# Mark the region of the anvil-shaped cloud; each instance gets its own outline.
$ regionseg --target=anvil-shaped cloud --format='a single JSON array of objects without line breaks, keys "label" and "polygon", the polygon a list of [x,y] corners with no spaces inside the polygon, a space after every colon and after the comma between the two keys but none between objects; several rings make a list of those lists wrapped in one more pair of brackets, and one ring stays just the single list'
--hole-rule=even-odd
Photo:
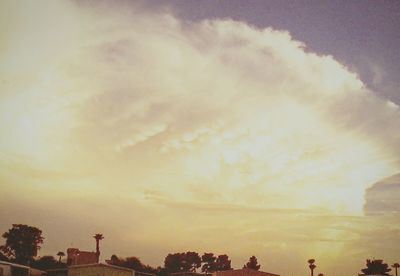
[{"label": "anvil-shaped cloud", "polygon": [[[38,208],[54,203],[53,198],[72,205],[77,204],[72,198],[85,195],[101,206],[103,201],[113,205],[129,197],[137,210],[160,210],[152,215],[157,219],[169,215],[176,218],[180,212],[211,212],[221,224],[230,210],[235,214],[240,210],[262,214],[299,214],[362,215],[365,190],[375,182],[399,171],[399,144],[400,114],[398,106],[377,96],[365,86],[354,73],[330,56],[320,56],[307,51],[306,45],[293,39],[288,32],[268,28],[261,30],[243,23],[230,20],[215,20],[192,23],[181,21],[168,13],[152,13],[124,2],[117,7],[110,2],[95,5],[50,1],[45,7],[32,3],[19,8],[16,2],[4,2],[1,10],[9,15],[2,22],[1,52],[0,139],[2,188],[10,199],[27,199],[22,194],[31,192],[40,187],[44,192],[24,202]],[[346,235],[326,230],[320,234],[333,239]],[[88,212],[97,205],[80,203],[80,212]],[[208,219],[199,219],[199,232],[201,224],[212,222]],[[146,231],[140,232],[142,240],[147,240]],[[289,223],[280,221],[285,230]]]}]

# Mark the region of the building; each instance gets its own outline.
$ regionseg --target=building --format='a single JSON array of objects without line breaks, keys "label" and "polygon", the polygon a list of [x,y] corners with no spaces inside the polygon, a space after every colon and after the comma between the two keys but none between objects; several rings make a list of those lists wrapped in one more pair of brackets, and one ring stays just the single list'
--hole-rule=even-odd
[{"label": "building", "polygon": [[93,264],[76,265],[61,269],[53,269],[47,271],[47,276],[155,276],[155,274],[146,273],[140,272],[127,268],[101,263],[91,263]]},{"label": "building", "polygon": [[30,274],[30,268],[27,266],[17,264],[3,261],[0,261],[0,276],[15,276],[13,275],[20,276],[29,276]]},{"label": "building", "polygon": [[45,272],[47,272],[47,276],[68,276],[68,268],[60,268],[58,269],[50,269]]},{"label": "building", "polygon": [[214,276],[278,276],[280,275],[272,273],[260,271],[249,269],[236,269],[238,270],[234,270],[218,271],[211,274]]},{"label": "building", "polygon": [[68,248],[67,251],[67,265],[69,266],[80,265],[98,263],[98,255],[96,252],[82,251],[77,248]]},{"label": "building", "polygon": [[68,269],[68,276],[135,276],[135,271],[131,269],[100,263],[96,263],[94,264],[79,265],[71,266]]},{"label": "building", "polygon": [[102,234],[96,234],[92,237],[96,240],[96,252],[82,251],[77,248],[68,248],[67,251],[67,264],[68,266],[79,265],[90,264],[99,263],[100,252],[99,241],[105,238],[103,236]]},{"label": "building", "polygon": [[203,276],[210,275],[212,274],[208,274],[193,272],[176,272],[174,273],[170,273],[167,275],[172,276]]},{"label": "building", "polygon": [[40,270],[32,268],[30,268],[30,276],[43,276],[47,275],[47,272],[45,271]]},{"label": "building", "polygon": [[14,263],[2,261],[0,261],[0,276],[42,276],[46,275],[46,272],[39,270],[31,268],[28,266],[21,265]]}]

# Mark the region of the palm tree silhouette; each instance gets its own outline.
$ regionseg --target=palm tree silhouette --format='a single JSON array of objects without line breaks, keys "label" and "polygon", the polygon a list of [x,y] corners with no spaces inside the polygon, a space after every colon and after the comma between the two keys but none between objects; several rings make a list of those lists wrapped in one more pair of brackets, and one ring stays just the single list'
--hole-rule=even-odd
[{"label": "palm tree silhouette", "polygon": [[102,234],[96,234],[92,237],[94,237],[96,241],[96,250],[97,262],[99,262],[100,251],[99,248],[99,241],[103,239],[104,239],[104,238]]},{"label": "palm tree silhouette", "polygon": [[61,258],[66,255],[64,254],[66,253],[59,251],[57,254],[58,257],[59,255],[59,262],[61,262]]},{"label": "palm tree silhouette", "polygon": [[367,259],[366,262],[366,268],[360,270],[364,273],[358,275],[385,275],[390,276],[389,272],[391,271],[391,270],[388,265],[389,264],[384,263],[383,260],[375,260],[375,259],[371,261],[372,260]]},{"label": "palm tree silhouette", "polygon": [[310,259],[308,260],[310,271],[311,269],[311,276],[315,275],[313,273],[313,272],[316,267],[315,263],[314,265],[315,261],[314,259]]},{"label": "palm tree silhouette", "polygon": [[399,263],[395,263],[391,266],[394,268],[395,268],[395,276],[398,276],[398,272],[397,271],[400,266]]}]

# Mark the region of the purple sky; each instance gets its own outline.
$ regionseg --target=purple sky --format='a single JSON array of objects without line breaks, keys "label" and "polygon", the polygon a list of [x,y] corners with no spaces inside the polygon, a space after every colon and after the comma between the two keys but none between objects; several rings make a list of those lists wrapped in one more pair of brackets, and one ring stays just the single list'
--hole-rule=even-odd
[{"label": "purple sky", "polygon": [[398,104],[400,103],[400,95],[398,91],[400,68],[400,51],[398,50],[400,43],[400,1],[265,1],[257,0],[243,1],[239,0],[225,1],[203,1],[189,0],[185,1],[173,0],[168,2],[162,1],[154,1],[146,5],[162,6],[169,5],[171,9],[178,17],[189,20],[197,20],[217,18],[230,18],[237,20],[244,21],[261,28],[270,26],[276,29],[288,30],[294,38],[304,42],[309,50],[323,54],[330,54],[359,74],[362,80],[376,93],[382,95]]}]

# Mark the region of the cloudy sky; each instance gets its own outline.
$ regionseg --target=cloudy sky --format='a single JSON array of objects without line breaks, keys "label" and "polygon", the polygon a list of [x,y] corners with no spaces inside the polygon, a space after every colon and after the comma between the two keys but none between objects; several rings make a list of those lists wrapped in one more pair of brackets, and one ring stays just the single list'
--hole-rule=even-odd
[{"label": "cloudy sky", "polygon": [[382,258],[390,264],[399,261],[398,248],[400,234],[398,197],[400,193],[400,96],[399,89],[400,59],[399,48],[400,2],[350,1],[315,2],[311,1],[150,1],[2,1],[0,7],[0,232],[7,231],[13,222],[33,225],[43,230],[45,239],[40,255],[54,254],[71,246],[94,251],[93,233],[103,233],[102,259],[112,255],[140,257],[145,264],[161,265],[166,254],[188,250],[230,255],[234,268],[241,268],[251,255],[257,255],[263,270],[286,275],[308,275],[307,258],[317,259],[317,271],[333,276],[357,274],[368,258]]}]

